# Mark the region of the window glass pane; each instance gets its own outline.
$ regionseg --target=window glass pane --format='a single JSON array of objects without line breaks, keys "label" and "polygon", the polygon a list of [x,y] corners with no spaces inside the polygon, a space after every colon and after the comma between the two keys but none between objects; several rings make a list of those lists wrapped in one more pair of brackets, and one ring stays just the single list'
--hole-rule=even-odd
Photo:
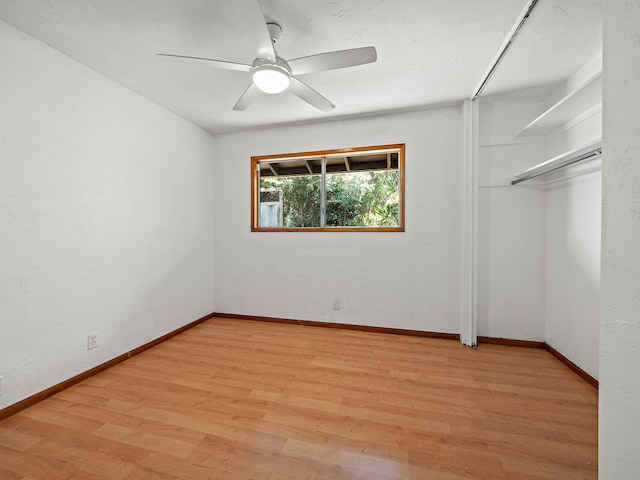
[{"label": "window glass pane", "polygon": [[321,175],[300,175],[283,177],[275,176],[260,176],[260,203],[259,226],[265,228],[321,227]]},{"label": "window glass pane", "polygon": [[395,227],[399,225],[399,217],[398,170],[380,170],[372,171],[326,174],[326,227]]}]

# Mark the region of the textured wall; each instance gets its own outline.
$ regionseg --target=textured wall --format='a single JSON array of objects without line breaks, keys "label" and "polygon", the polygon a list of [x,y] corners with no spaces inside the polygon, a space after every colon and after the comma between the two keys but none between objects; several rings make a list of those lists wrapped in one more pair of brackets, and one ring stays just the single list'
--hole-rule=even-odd
[{"label": "textured wall", "polygon": [[[553,88],[537,88],[485,98],[481,104],[481,173],[479,243],[478,331],[480,335],[545,341],[595,377],[598,371],[599,291],[600,281],[600,176],[597,162],[567,167],[550,174],[513,186],[509,185],[512,177],[541,162],[599,139],[602,135],[601,116],[599,112],[551,132],[543,138],[513,138],[521,129],[565,94],[568,85],[561,84]],[[566,84],[581,84],[601,70],[601,56],[597,55],[567,80]]]},{"label": "textured wall", "polygon": [[600,360],[599,475],[600,480],[637,479],[640,470],[640,198],[640,37],[637,32],[640,21],[640,0],[629,0],[622,2],[608,2],[604,12],[604,89],[603,122],[604,155],[603,168],[603,240]]},{"label": "textured wall", "polygon": [[537,341],[544,341],[545,283],[545,194],[543,190],[524,186],[481,188],[479,198],[479,221],[478,314],[478,335],[503,338]]},{"label": "textured wall", "polygon": [[[449,332],[457,332],[459,275],[460,197],[460,170],[462,151],[462,115],[459,107],[369,118],[224,135],[219,137],[216,170],[216,221],[223,227],[216,231],[215,274],[215,295],[216,309],[223,312]],[[406,233],[250,233],[250,156],[257,155],[375,145],[406,142]],[[342,299],[342,309],[336,312],[332,309],[332,298]]]},{"label": "textured wall", "polygon": [[510,186],[511,178],[544,159],[546,155],[543,143],[514,143],[513,136],[543,109],[545,98],[530,94],[519,98],[513,95],[502,97],[491,97],[481,102],[480,119],[480,186],[478,211],[479,216],[478,281],[478,335],[503,338],[544,341],[545,287],[545,193],[543,188],[527,183],[517,186]]},{"label": "textured wall", "polygon": [[[601,172],[594,171],[587,174],[559,181],[548,186],[547,194],[546,285],[546,319],[545,336],[546,342],[592,376],[598,379],[599,347],[601,231],[600,205],[601,201]],[[570,166],[564,172],[570,172]]]},{"label": "textured wall", "polygon": [[[0,409],[140,345],[212,311],[212,211],[213,141],[210,135],[0,21],[0,260],[0,375],[4,377],[4,395],[0,396]],[[98,332],[98,348],[87,352],[87,333]]]},{"label": "textured wall", "polygon": [[[548,181],[554,181],[547,186],[546,305],[546,318],[545,335],[547,343],[594,377],[598,379],[600,306],[601,220],[601,174],[598,160],[582,162],[559,170],[547,176]],[[602,138],[602,112],[590,110],[592,116],[578,115],[579,122],[573,121],[552,133],[547,141],[548,159],[582,147]],[[567,81],[567,92],[591,78],[602,69],[602,55],[597,55]]]}]

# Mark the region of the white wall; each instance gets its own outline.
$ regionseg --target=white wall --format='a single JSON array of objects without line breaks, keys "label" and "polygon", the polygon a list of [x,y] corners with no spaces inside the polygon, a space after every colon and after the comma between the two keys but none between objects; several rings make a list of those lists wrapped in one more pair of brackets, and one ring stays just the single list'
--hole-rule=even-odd
[{"label": "white wall", "polygon": [[544,341],[545,285],[545,214],[546,196],[543,188],[529,184],[511,186],[510,179],[544,158],[545,144],[531,139],[518,140],[515,136],[534,116],[547,97],[541,96],[508,95],[500,98],[487,98],[480,103],[480,189],[479,193],[478,300],[478,336],[537,341]]},{"label": "white wall", "polygon": [[[4,393],[0,398],[0,408],[7,406],[147,342],[213,311],[212,258],[213,226],[213,140],[210,135],[0,21],[0,266],[0,376],[4,376]],[[87,351],[87,333],[98,332],[98,349]]]},{"label": "white wall", "polygon": [[517,137],[522,128],[562,97],[570,83],[578,84],[593,76],[602,67],[599,54],[564,84],[528,90],[482,99],[480,120],[481,150],[479,252],[478,335],[544,341],[594,377],[598,377],[598,344],[600,264],[600,175],[597,162],[586,162],[513,186],[509,185],[511,178],[533,166],[558,155],[600,139],[602,132],[602,114],[591,108],[591,115],[580,115],[581,121],[572,121],[542,137]]},{"label": "white wall", "polygon": [[[460,191],[463,129],[461,107],[393,115],[230,134],[218,137],[215,197],[217,223],[225,226],[216,231],[215,272],[215,304],[219,312],[445,332],[457,332],[459,279]],[[406,142],[406,233],[250,233],[250,156],[386,144]],[[332,309],[333,298],[341,298],[343,308],[337,312]]]},{"label": "white wall", "polygon": [[[601,172],[597,170],[589,173],[555,182],[547,186],[546,305],[546,325],[545,332],[546,342],[593,377],[598,378],[600,275],[601,241]],[[568,168],[565,173],[572,171]]]},{"label": "white wall", "polygon": [[[598,378],[601,234],[601,180],[600,161],[587,160],[573,166],[566,167],[544,177],[547,193],[547,220],[546,297],[545,332],[546,342],[593,377]],[[572,122],[550,134],[547,144],[547,158],[552,158],[568,151],[575,150],[602,138],[602,111],[593,111],[590,116],[581,115],[578,122]],[[568,81],[579,84],[601,70],[602,60],[599,54]]]},{"label": "white wall", "polygon": [[608,2],[604,14],[603,191],[602,227],[603,225],[600,346],[599,456],[599,479],[604,480],[637,479],[640,471],[640,289],[640,136],[638,127],[640,123],[640,38],[637,33],[640,22],[640,0],[630,0],[623,2]]},{"label": "white wall", "polygon": [[501,338],[536,341],[544,341],[545,275],[545,193],[536,187],[516,186],[512,187],[484,187],[480,189],[479,202],[479,245],[478,290],[478,335]]}]

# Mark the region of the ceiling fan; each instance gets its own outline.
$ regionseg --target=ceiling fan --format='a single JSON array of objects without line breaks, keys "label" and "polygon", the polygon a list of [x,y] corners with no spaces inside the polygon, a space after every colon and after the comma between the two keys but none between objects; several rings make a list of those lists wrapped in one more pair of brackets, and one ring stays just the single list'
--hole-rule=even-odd
[{"label": "ceiling fan", "polygon": [[288,61],[279,56],[275,50],[274,45],[282,33],[282,28],[275,22],[265,20],[257,0],[244,0],[242,2],[245,19],[255,30],[254,34],[258,41],[256,58],[251,65],[199,57],[161,53],[156,54],[164,59],[174,61],[205,64],[222,69],[248,72],[252,73],[252,83],[241,96],[232,110],[240,111],[247,109],[261,93],[276,94],[287,90],[314,107],[327,113],[336,107],[333,103],[298,78],[297,75],[350,67],[375,62],[377,58],[377,51],[373,46],[335,51],[297,58]]}]

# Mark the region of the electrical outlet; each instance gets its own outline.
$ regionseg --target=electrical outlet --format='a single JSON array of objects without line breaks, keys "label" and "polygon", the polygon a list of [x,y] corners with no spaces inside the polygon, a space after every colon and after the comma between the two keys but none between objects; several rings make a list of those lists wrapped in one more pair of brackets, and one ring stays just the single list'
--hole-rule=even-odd
[{"label": "electrical outlet", "polygon": [[87,341],[87,350],[95,349],[97,346],[97,332],[92,333],[88,334]]},{"label": "electrical outlet", "polygon": [[341,302],[339,298],[335,298],[333,301],[333,310],[340,310],[341,308]]}]

